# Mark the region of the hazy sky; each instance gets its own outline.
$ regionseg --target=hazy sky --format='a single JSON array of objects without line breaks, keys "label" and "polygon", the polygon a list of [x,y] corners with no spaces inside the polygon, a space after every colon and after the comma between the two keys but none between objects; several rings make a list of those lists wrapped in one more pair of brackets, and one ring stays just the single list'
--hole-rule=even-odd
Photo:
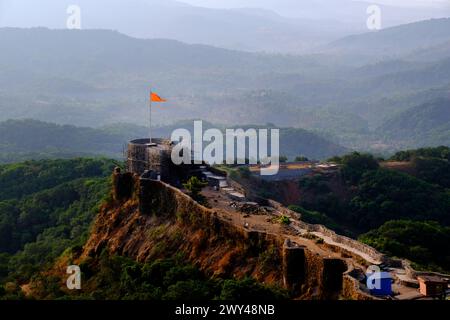
[{"label": "hazy sky", "polygon": [[[450,5],[450,0],[373,0],[375,1],[367,0],[362,0],[362,2],[366,2],[377,3],[396,6],[423,6],[432,7],[444,5]],[[235,7],[240,4],[244,6],[255,3],[255,0],[180,0],[180,1],[196,5],[212,7],[221,7],[226,8]],[[266,1],[267,2],[272,2],[276,3],[278,0]],[[344,1],[350,1],[348,0],[341,0]]]},{"label": "hazy sky", "polygon": [[[127,33],[131,24],[136,29],[144,31],[149,28],[145,13],[155,9],[159,13],[158,17],[161,21],[159,29],[171,31],[177,35],[188,33],[182,26],[178,29],[169,19],[177,20],[176,16],[188,17],[197,9],[179,3],[175,1],[201,6],[219,8],[258,8],[271,10],[282,16],[307,23],[314,23],[320,20],[323,28],[336,28],[341,27],[351,34],[366,30],[367,8],[368,4],[381,3],[393,5],[408,5],[409,8],[390,7],[383,11],[383,22],[386,27],[434,18],[450,17],[450,0],[364,0],[360,1],[344,0],[100,0],[0,0],[0,26],[26,27],[45,26],[51,28],[64,28],[66,24],[68,6],[73,4],[81,6],[84,28],[103,28],[117,30],[135,36],[142,36],[133,32]],[[202,16],[204,22],[217,14],[215,10],[199,10],[194,13]],[[411,8],[412,4],[424,4],[428,7],[416,8]],[[173,38],[170,32],[166,34],[159,34],[157,36]],[[435,7],[438,4],[448,4],[447,9]],[[126,17],[129,21],[124,21],[119,17]],[[221,12],[226,15],[235,14],[228,12]],[[261,13],[257,11],[250,11],[257,15]],[[331,27],[328,23],[338,23]]]}]

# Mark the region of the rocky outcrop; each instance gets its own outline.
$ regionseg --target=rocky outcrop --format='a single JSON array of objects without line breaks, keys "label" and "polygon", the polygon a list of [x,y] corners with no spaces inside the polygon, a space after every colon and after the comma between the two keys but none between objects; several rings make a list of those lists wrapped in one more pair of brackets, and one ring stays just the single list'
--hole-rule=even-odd
[{"label": "rocky outcrop", "polygon": [[99,213],[90,238],[84,247],[81,259],[91,256],[97,256],[105,249],[112,253],[127,256],[142,262],[181,255],[195,265],[209,277],[229,277],[242,278],[249,275],[261,282],[284,287],[290,291],[293,297],[307,299],[335,299],[339,297],[352,297],[357,295],[358,288],[350,286],[344,274],[348,268],[345,260],[314,252],[309,248],[292,243],[282,234],[274,234],[247,229],[223,218],[217,211],[202,206],[178,189],[159,181],[135,178],[133,185],[134,191],[128,193],[140,195],[124,199],[115,195],[113,202],[105,205]]},{"label": "rocky outcrop", "polygon": [[[274,265],[278,266],[281,259],[281,250],[283,239],[277,235],[268,234],[250,231],[233,225],[227,221],[220,219],[214,210],[203,207],[179,190],[161,182],[151,180],[143,181],[144,186],[139,197],[142,201],[131,199],[122,202],[118,201],[104,206],[99,213],[90,238],[84,248],[83,256],[96,256],[104,249],[108,249],[112,253],[128,256],[142,262],[182,254],[190,261],[196,265],[209,276],[217,276],[238,277],[251,276],[263,282],[281,285],[282,273],[280,268],[271,268],[267,266]],[[261,263],[264,256],[265,266]],[[269,251],[271,256],[266,257]]]}]

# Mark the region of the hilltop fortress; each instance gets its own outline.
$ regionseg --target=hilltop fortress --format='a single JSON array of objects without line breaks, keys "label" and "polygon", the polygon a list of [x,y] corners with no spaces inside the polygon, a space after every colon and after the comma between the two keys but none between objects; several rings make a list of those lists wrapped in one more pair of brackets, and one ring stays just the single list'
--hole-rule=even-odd
[{"label": "hilltop fortress", "polygon": [[[261,282],[279,285],[289,290],[292,296],[301,299],[377,299],[365,285],[366,268],[375,266],[390,273],[395,282],[394,289],[400,298],[411,298],[416,290],[418,273],[412,269],[406,261],[391,258],[360,242],[340,235],[321,225],[314,225],[303,222],[299,214],[270,199],[254,198],[251,192],[220,170],[205,164],[176,166],[171,161],[170,155],[173,145],[170,141],[159,139],[140,139],[129,142],[127,153],[127,171],[123,173],[117,169],[113,175],[115,203],[101,210],[97,220],[93,232],[84,249],[84,256],[97,254],[106,246],[111,252],[129,256],[141,262],[182,252],[186,257],[206,274],[213,277],[227,276],[238,277],[250,276]],[[208,201],[208,207],[199,204],[186,194],[181,186],[181,182],[194,175],[208,182],[202,193]]]}]

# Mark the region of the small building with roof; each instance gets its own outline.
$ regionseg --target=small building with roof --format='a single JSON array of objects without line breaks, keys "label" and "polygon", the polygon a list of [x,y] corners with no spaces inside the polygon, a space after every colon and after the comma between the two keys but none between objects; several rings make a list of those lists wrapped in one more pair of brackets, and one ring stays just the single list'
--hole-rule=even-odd
[{"label": "small building with roof", "polygon": [[446,280],[440,277],[436,276],[427,276],[423,275],[425,276],[420,276],[417,278],[419,282],[419,290],[421,294],[427,297],[438,297],[445,296],[447,288],[448,288],[448,284]]}]

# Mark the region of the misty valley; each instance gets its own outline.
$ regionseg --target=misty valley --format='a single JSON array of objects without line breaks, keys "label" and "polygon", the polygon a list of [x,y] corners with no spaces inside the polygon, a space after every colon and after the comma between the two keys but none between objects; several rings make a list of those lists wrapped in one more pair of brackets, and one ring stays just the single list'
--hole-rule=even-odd
[{"label": "misty valley", "polygon": [[[26,0],[0,0],[0,301],[59,301],[140,300],[153,317],[153,308],[178,318],[251,317],[284,317],[289,307],[303,316],[298,300],[321,301],[311,305],[320,316],[323,301],[338,300],[337,306],[357,299],[365,311],[392,302],[409,300],[412,312],[415,300],[448,303],[450,295],[450,15],[450,5],[445,1],[381,0],[376,4],[346,0],[217,0],[154,0],[42,1],[31,4]],[[135,305],[124,304],[116,311],[130,317]]]}]

